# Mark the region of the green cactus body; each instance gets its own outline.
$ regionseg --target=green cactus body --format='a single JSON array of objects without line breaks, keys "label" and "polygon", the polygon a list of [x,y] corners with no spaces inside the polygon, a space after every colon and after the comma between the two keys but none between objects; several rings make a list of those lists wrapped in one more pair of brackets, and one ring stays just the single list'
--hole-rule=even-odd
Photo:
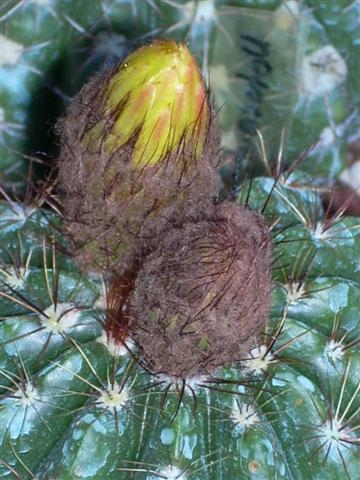
[{"label": "green cactus body", "polygon": [[138,352],[130,342],[126,348],[115,344],[104,332],[104,292],[100,278],[85,277],[56,250],[58,232],[51,228],[57,217],[53,214],[44,215],[34,208],[25,220],[20,205],[1,203],[1,252],[1,369],[3,397],[1,401],[1,478],[76,479],[219,479],[252,478],[321,479],[356,478],[360,468],[358,448],[360,360],[358,345],[360,290],[360,239],[359,220],[342,218],[330,223],[322,212],[318,197],[308,180],[300,171],[274,182],[272,177],[257,178],[241,187],[239,202],[263,211],[272,231],[274,250],[272,311],[262,337],[243,360],[208,375],[176,381],[165,375],[152,376],[134,361]]},{"label": "green cactus body", "polygon": [[[345,142],[359,118],[348,99],[356,98],[356,77],[350,67],[356,65],[353,3],[343,8],[340,1],[334,0],[328,10],[323,2],[281,2],[277,0],[142,0],[94,1],[90,10],[87,0],[8,1],[1,9],[4,79],[1,95],[1,185],[6,189],[0,208],[0,478],[51,480],[227,480],[250,479],[319,480],[358,479],[360,468],[360,333],[360,219],[337,216],[331,218],[323,210],[314,174],[334,178],[342,168]],[[142,328],[148,324],[157,330],[162,310],[167,310],[168,339],[180,327],[182,309],[172,309],[171,286],[181,298],[176,280],[187,280],[185,268],[169,282],[156,282],[155,262],[147,265],[149,277],[139,275],[130,286],[135,292],[128,303],[121,303],[121,312],[147,304],[140,285],[167,292],[147,313],[137,309],[144,318],[135,336],[116,338],[111,297],[114,280],[103,261],[97,271],[68,256],[69,243],[62,233],[68,217],[61,218],[56,196],[39,195],[20,204],[6,190],[24,191],[28,162],[22,155],[55,154],[47,130],[55,122],[69,96],[73,95],[92,72],[107,63],[124,58],[134,43],[154,36],[188,40],[212,86],[218,106],[226,103],[219,115],[224,130],[223,145],[229,150],[241,150],[239,158],[254,150],[254,127],[258,128],[270,160],[277,155],[282,128],[284,132],[283,157],[289,162],[320,138],[320,142],[297,170],[281,173],[280,162],[274,176],[262,150],[267,175],[240,182],[240,165],[232,208],[258,224],[250,236],[227,234],[231,241],[221,253],[246,245],[244,265],[252,252],[248,244],[261,242],[255,265],[265,244],[265,258],[272,247],[271,286],[266,275],[270,261],[250,270],[247,285],[251,286],[254,274],[264,277],[257,301],[266,303],[260,319],[252,312],[257,328],[244,341],[245,354],[220,364],[203,362],[201,373],[181,375],[181,363],[171,376],[166,368],[167,356],[156,373],[151,368],[151,353],[139,348]],[[177,246],[185,249],[194,242],[175,243],[175,231],[191,223],[190,232],[207,232],[205,245],[200,245],[203,258],[210,257],[217,239],[209,225],[222,219],[213,215],[222,208],[210,196],[210,182],[194,186],[194,196],[207,186],[202,203],[180,192],[182,211],[171,196],[173,222],[156,231],[153,212],[146,217],[149,222],[149,246],[131,244],[135,255],[153,257],[162,249],[167,253],[167,269],[172,260],[187,259],[170,252]],[[201,362],[213,345],[208,329],[196,336],[193,346]],[[231,311],[216,310],[220,339],[230,322]],[[313,64],[325,67],[324,88],[313,92],[311,82],[319,78]],[[341,10],[341,24],[347,33],[343,37],[331,23]],[[125,221],[116,231],[115,244],[132,225]],[[51,109],[43,119],[38,103],[48,99]],[[196,249],[191,252],[189,271],[197,266]],[[325,73],[330,65],[337,71],[337,80]],[[226,283],[220,284],[225,296],[233,293]],[[186,285],[191,294],[198,289],[194,281]],[[185,334],[198,333],[192,322]],[[264,77],[259,84],[259,58]],[[245,293],[232,300],[238,306]],[[115,267],[120,253],[114,248]],[[101,218],[102,210],[89,209]],[[231,46],[235,57],[225,55]],[[215,299],[210,289],[206,301]],[[109,251],[104,241],[105,261]]]}]

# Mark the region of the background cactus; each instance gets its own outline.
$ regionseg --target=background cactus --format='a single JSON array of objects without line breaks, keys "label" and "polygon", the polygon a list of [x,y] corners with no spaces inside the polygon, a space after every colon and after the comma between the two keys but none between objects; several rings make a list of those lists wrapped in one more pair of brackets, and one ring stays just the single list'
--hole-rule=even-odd
[{"label": "background cactus", "polygon": [[[91,11],[83,1],[51,0],[44,2],[7,1],[1,9],[4,74],[1,134],[5,155],[1,156],[2,183],[6,190],[24,191],[27,160],[22,154],[47,160],[57,153],[50,129],[67,101],[91,73],[107,62],[120,61],[134,45],[155,37],[189,38],[206,78],[209,73],[217,106],[228,101],[218,115],[224,131],[223,146],[238,153],[235,202],[263,214],[271,232],[273,248],[271,313],[256,342],[233,366],[177,381],[164,374],[150,374],[137,348],[128,340],[125,346],[118,345],[105,329],[110,309],[107,277],[80,272],[66,252],[56,200],[45,183],[37,197],[28,192],[22,204],[9,194],[0,205],[0,369],[2,394],[0,416],[0,478],[49,479],[137,479],[200,480],[248,478],[321,479],[356,478],[360,469],[359,443],[360,379],[359,325],[360,283],[360,221],[356,218],[331,217],[323,210],[317,189],[321,179],[314,173],[330,179],[337,175],[345,162],[342,153],[348,137],[354,138],[357,113],[356,71],[358,58],[353,48],[358,34],[353,23],[356,2],[334,2],[222,1],[177,2],[164,0],[133,1],[93,2]],[[334,60],[341,82],[324,81],[330,89],[311,97],[310,79],[297,76],[318,61],[321,49]],[[323,134],[325,139],[297,169],[286,169],[267,160],[277,156],[284,127],[283,161],[290,163]],[[257,85],[258,97],[250,94],[249,72],[255,72],[253,51],[260,54],[265,85]],[[267,175],[244,180],[245,163],[259,159]],[[254,155],[256,145],[249,127],[258,126],[266,149]],[[250,118],[247,99],[256,100],[261,116]],[[47,99],[50,107],[43,118],[42,104]],[[232,41],[233,58],[224,55]],[[340,36],[336,25],[348,33]],[[335,16],[342,21],[333,26]],[[242,38],[235,30],[241,26]]]}]

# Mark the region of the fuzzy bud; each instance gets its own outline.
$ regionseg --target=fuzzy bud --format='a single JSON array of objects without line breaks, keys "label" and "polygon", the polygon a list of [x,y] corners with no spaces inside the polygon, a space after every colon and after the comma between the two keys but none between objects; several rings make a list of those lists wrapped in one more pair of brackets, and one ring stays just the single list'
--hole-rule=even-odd
[{"label": "fuzzy bud", "polygon": [[150,369],[155,373],[164,373],[181,378],[208,373],[219,367],[248,356],[250,351],[257,343],[257,337],[263,328],[268,317],[271,301],[271,245],[269,231],[260,216],[238,205],[225,202],[202,214],[203,219],[185,224],[182,228],[172,228],[159,242],[158,249],[146,258],[129,299],[127,308],[130,313],[129,331],[132,337],[140,346]]},{"label": "fuzzy bud", "polygon": [[96,76],[85,85],[73,101],[66,116],[59,124],[62,148],[58,164],[60,194],[65,214],[65,229],[71,241],[74,256],[83,268],[98,271],[114,269],[119,273],[132,267],[135,257],[150,249],[170,221],[183,221],[194,209],[205,208],[217,194],[218,178],[216,167],[218,160],[219,136],[203,80],[195,61],[186,46],[172,41],[156,41],[150,45],[142,47],[127,57],[121,65]]}]

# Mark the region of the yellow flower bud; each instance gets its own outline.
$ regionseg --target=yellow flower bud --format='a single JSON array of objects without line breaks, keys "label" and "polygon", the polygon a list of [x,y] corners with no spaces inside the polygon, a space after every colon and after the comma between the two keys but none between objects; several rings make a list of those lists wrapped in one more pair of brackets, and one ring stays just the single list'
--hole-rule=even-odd
[{"label": "yellow flower bud", "polygon": [[[110,153],[133,139],[134,143],[131,163],[134,168],[142,168],[148,165],[154,166],[178,149],[191,148],[196,159],[202,154],[210,114],[205,86],[195,59],[184,44],[177,44],[172,40],[156,41],[135,51],[127,57],[110,80],[104,91],[106,102],[105,113],[114,120],[104,142],[105,152]],[[98,142],[104,125],[100,123],[90,130],[90,145],[94,140]]]},{"label": "yellow flower bud", "polygon": [[61,138],[61,152],[58,162],[59,167],[58,184],[66,219],[64,228],[70,240],[73,253],[79,265],[88,270],[126,272],[132,269],[136,258],[153,249],[170,224],[183,224],[185,217],[193,218],[198,209],[205,212],[218,193],[218,175],[216,169],[218,161],[219,135],[203,80],[195,60],[185,45],[170,40],[154,42],[135,51],[120,65],[93,77],[72,101],[67,114],[59,123]]}]

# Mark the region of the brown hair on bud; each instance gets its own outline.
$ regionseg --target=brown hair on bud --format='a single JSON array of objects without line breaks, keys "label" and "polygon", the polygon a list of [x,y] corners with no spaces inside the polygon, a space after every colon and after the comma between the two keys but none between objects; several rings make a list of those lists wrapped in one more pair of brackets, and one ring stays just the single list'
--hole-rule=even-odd
[{"label": "brown hair on bud", "polygon": [[139,345],[150,368],[156,373],[164,373],[177,377],[184,377],[207,373],[215,368],[247,356],[268,316],[271,300],[271,246],[269,232],[260,216],[238,205],[226,202],[201,213],[203,218],[186,223],[180,228],[173,228],[160,240],[158,248],[145,259],[128,302],[130,334]]},{"label": "brown hair on bud", "polygon": [[120,273],[132,267],[135,258],[145,251],[171,219],[182,219],[190,212],[210,203],[218,191],[218,177],[216,169],[219,145],[219,136],[205,86],[196,62],[186,46],[172,41],[156,42],[135,51],[120,65],[105,73],[98,75],[85,85],[73,101],[66,117],[59,124],[62,147],[59,162],[59,189],[65,217],[64,226],[71,241],[73,252],[78,264],[87,270],[100,271],[115,270]]}]

